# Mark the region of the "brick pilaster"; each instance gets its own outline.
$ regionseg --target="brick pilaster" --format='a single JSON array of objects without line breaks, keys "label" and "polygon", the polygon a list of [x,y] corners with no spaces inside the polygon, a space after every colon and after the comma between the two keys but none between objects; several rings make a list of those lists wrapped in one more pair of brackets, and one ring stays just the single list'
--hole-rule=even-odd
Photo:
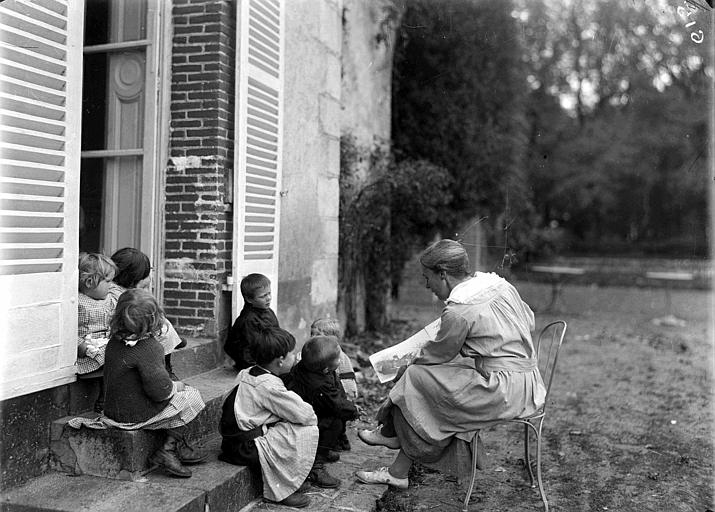
[{"label": "brick pilaster", "polygon": [[233,146],[236,27],[235,2],[228,0],[174,0],[171,93],[170,160],[167,168],[165,192],[164,294],[163,301],[168,316],[180,332],[191,335],[213,337],[226,326],[216,322],[224,308],[221,286],[231,269],[232,221],[229,186],[233,169]]}]

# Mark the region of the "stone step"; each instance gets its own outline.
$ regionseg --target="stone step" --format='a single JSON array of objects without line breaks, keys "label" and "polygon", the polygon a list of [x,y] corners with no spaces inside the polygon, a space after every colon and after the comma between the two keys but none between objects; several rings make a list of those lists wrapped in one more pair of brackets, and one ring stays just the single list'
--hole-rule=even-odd
[{"label": "stone step", "polygon": [[0,511],[5,512],[26,512],[30,511],[51,512],[194,512],[217,511],[236,512],[262,493],[260,472],[241,466],[231,465],[217,460],[220,438],[215,436],[205,444],[211,455],[207,462],[199,465],[191,466],[193,476],[187,479],[173,478],[164,474],[163,470],[157,468],[138,481],[119,481],[89,475],[73,476],[56,472],[50,472],[23,485],[3,493],[0,499]]},{"label": "stone step", "polygon": [[180,379],[184,380],[190,377],[206,372],[223,365],[224,355],[220,343],[212,339],[200,338],[186,338],[187,346],[174,352],[171,357],[171,360],[174,372]]},{"label": "stone step", "polygon": [[[163,441],[162,434],[156,431],[146,430],[131,431],[116,429],[106,429],[102,430],[86,428],[74,429],[66,424],[75,415],[65,417],[55,421],[51,427],[50,467],[55,470],[76,475],[90,475],[122,480],[139,480],[150,468],[149,457],[158,449]],[[184,379],[184,382],[198,389],[206,405],[205,409],[187,426],[186,435],[189,441],[196,442],[217,434],[224,394],[229,391],[237,373],[233,369],[220,368]],[[83,413],[87,417],[93,417],[95,413]]]},{"label": "stone step", "polygon": [[[206,372],[223,365],[224,355],[219,343],[212,339],[200,338],[186,338],[187,346],[174,352],[171,357],[174,372],[181,380]],[[78,379],[77,381],[69,385],[69,414],[76,415],[86,411],[92,411],[99,392],[100,379]]]}]

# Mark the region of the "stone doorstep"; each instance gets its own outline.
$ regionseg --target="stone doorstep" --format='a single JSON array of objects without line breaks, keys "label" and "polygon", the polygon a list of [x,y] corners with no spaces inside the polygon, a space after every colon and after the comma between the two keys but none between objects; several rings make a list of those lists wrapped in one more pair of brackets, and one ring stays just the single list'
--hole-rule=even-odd
[{"label": "stone doorstep", "polygon": [[[52,423],[51,430],[51,448],[50,467],[55,470],[76,475],[84,474],[123,480],[139,480],[151,467],[148,459],[160,446],[163,440],[158,432],[147,430],[128,431],[117,429],[96,430],[87,428],[75,429],[66,425],[73,416],[67,416]],[[217,434],[224,394],[229,391],[237,373],[233,369],[220,368],[185,379],[185,382],[199,390],[207,407],[189,424],[186,435],[191,442],[198,442]],[[84,413],[84,417],[92,417],[95,413]]]},{"label": "stone doorstep", "polygon": [[194,476],[188,479],[172,478],[159,469],[150,473],[139,481],[122,481],[87,475],[75,476],[54,472],[47,473],[1,495],[0,510],[4,512],[46,511],[51,512],[203,512],[207,510],[216,511],[236,512],[261,494],[261,480],[260,473],[243,466],[235,466],[217,460],[221,438],[215,436],[206,443],[211,455],[206,463],[190,466]]},{"label": "stone doorstep", "polygon": [[[199,338],[186,338],[187,346],[174,352],[171,359],[174,372],[179,378],[184,379],[212,370],[220,366],[223,361],[222,351],[218,343],[213,339]],[[79,379],[68,386],[69,394],[69,413],[75,415],[92,410],[99,391],[99,379]]]},{"label": "stone doorstep", "polygon": [[187,346],[172,353],[171,360],[174,372],[182,380],[211,370],[221,366],[224,356],[222,349],[222,345],[214,339],[198,338],[190,338],[186,337]]}]

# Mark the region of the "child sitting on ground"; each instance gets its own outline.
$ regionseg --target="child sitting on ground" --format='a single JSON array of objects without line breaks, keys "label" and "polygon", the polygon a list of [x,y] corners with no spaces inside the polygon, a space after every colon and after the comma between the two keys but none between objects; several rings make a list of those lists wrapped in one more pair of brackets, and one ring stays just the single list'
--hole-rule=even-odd
[{"label": "child sitting on ground", "polygon": [[275,314],[270,308],[271,296],[270,281],[265,275],[255,273],[248,275],[241,280],[240,290],[244,300],[244,305],[239,315],[231,328],[224,345],[224,350],[235,362],[234,366],[238,371],[248,368],[254,364],[254,359],[250,352],[249,348],[252,339],[256,337],[258,332],[266,327],[279,327],[279,323]]},{"label": "child sitting on ground", "polygon": [[288,388],[294,391],[313,408],[318,419],[319,437],[317,460],[321,462],[334,462],[340,459],[336,452],[341,436],[345,434],[345,422],[357,418],[358,411],[355,405],[348,399],[336,373],[340,359],[340,349],[336,336],[314,336],[309,339],[302,348],[301,359],[286,378]]},{"label": "child sitting on ground", "polygon": [[183,435],[184,426],[193,420],[205,406],[198,390],[171,379],[164,365],[164,350],[156,337],[164,325],[164,314],[154,297],[144,289],[129,289],[120,296],[111,323],[110,339],[106,349],[104,369],[106,392],[104,412],[110,426],[131,430],[141,429],[164,430],[166,436],[163,446],[152,455],[150,462],[164,468],[170,475],[187,478],[193,474],[185,465],[199,463],[207,457],[189,446]]},{"label": "child sitting on ground", "polygon": [[[347,396],[350,400],[355,401],[358,396],[358,391],[356,379],[354,371],[354,365],[350,359],[341,348],[340,353],[339,365],[336,371]],[[342,332],[338,320],[327,318],[319,318],[312,323],[310,335],[313,336],[323,335],[328,336],[335,336],[340,344],[342,340]],[[338,442],[337,447],[340,450],[350,450],[351,446],[344,430]]]},{"label": "child sitting on ground", "polygon": [[310,499],[301,493],[308,489],[306,479],[318,487],[333,488],[338,486],[339,481],[328,474],[316,459],[316,451],[319,436],[316,417],[311,406],[306,403],[295,393],[287,390],[279,376],[290,371],[296,358],[293,352],[295,345],[294,336],[282,329],[270,326],[257,329],[250,348],[257,365],[240,371],[236,379],[236,385],[228,395],[223,405],[220,429],[222,440],[220,460],[237,465],[259,466],[262,474],[265,499],[287,506],[301,508],[309,505]]},{"label": "child sitting on ground", "polygon": [[[151,264],[147,255],[135,248],[127,247],[116,251],[111,257],[116,266],[117,271],[111,284],[109,294],[118,300],[119,296],[127,290],[136,288],[150,290],[151,284]],[[157,338],[164,349],[166,370],[173,380],[179,380],[173,371],[171,360],[171,354],[176,349],[186,347],[186,342],[179,337],[171,323],[165,319],[161,332]]]},{"label": "child sitting on ground", "polygon": [[[110,284],[116,272],[116,266],[109,258],[100,254],[81,253],[79,257],[78,331],[77,366],[77,374],[86,374],[101,368],[104,363],[106,346],[108,339],[111,319],[116,303],[113,297],[108,296]],[[101,412],[103,392],[100,388],[100,394],[94,409]]]}]

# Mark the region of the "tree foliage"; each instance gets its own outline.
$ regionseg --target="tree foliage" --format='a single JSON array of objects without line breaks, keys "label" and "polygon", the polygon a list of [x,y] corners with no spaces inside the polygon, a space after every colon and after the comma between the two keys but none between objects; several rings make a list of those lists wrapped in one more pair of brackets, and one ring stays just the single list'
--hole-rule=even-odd
[{"label": "tree foliage", "polygon": [[521,64],[521,48],[514,18],[511,14],[511,2],[502,0],[453,0],[445,2],[430,0],[408,0],[406,5],[395,53],[393,80],[392,136],[397,161],[412,159],[424,160],[447,169],[452,179],[450,189],[452,200],[438,211],[433,225],[417,227],[431,234],[438,230],[453,233],[468,219],[476,215],[495,216],[506,208],[508,193],[512,205],[525,205],[525,189],[521,177],[525,129],[522,100],[526,89]]},{"label": "tree foliage", "polygon": [[[370,147],[357,145],[354,137],[344,135],[341,139],[340,210],[340,238],[339,242],[341,287],[346,292],[364,288],[365,325],[368,330],[379,330],[385,327],[387,320],[387,303],[392,283],[400,276],[405,263],[412,255],[417,241],[423,239],[415,233],[424,233],[435,223],[440,210],[451,198],[449,191],[451,177],[444,169],[423,160],[406,160],[396,163],[391,154],[389,145],[382,141],[377,141]],[[347,315],[345,322],[345,333],[351,335],[357,332],[357,304],[351,302],[343,305]],[[355,174],[367,167],[368,182],[357,179]],[[341,293],[344,301],[355,301],[357,297],[354,293]]]},{"label": "tree foliage", "polygon": [[586,2],[575,0],[520,0],[517,13],[523,27],[524,55],[530,92],[527,101],[529,149],[526,163],[538,221],[545,231],[558,223],[571,250],[594,251],[674,251],[680,254],[698,255],[706,252],[707,210],[707,116],[708,90],[712,75],[705,44],[699,46],[689,34],[695,27],[684,27],[688,22],[707,23],[707,16],[661,2],[650,3],[609,0]]}]

